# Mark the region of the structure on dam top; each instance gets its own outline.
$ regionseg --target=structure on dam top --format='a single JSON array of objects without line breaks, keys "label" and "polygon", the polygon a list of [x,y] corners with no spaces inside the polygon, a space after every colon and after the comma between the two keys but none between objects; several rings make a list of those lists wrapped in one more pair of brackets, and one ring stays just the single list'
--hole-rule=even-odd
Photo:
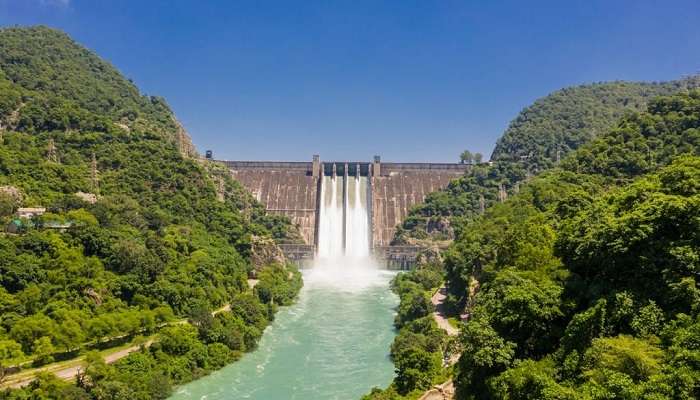
[{"label": "structure on dam top", "polygon": [[408,246],[392,246],[391,242],[398,224],[402,222],[411,208],[422,202],[429,193],[445,188],[450,181],[464,174],[470,165],[451,163],[383,163],[378,155],[371,161],[323,161],[315,154],[311,162],[227,161],[220,161],[227,165],[233,177],[251,192],[254,197],[266,207],[267,212],[285,215],[298,227],[305,241],[305,245],[293,244],[281,246],[290,259],[299,261],[313,258],[318,242],[319,215],[323,177],[367,177],[367,202],[370,248],[375,257],[386,261],[387,266],[394,268],[407,268],[414,260],[419,249]]}]

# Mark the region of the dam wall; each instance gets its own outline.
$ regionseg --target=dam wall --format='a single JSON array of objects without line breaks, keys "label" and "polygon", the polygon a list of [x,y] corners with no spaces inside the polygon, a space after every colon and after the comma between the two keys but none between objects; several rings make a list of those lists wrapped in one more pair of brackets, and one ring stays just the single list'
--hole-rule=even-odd
[{"label": "dam wall", "polygon": [[391,163],[382,163],[379,169],[379,174],[374,175],[372,179],[372,239],[374,247],[382,247],[390,245],[396,231],[396,227],[404,220],[411,208],[423,202],[428,194],[446,188],[451,181],[463,175],[468,166],[464,164]]},{"label": "dam wall", "polygon": [[404,220],[411,208],[422,202],[428,194],[446,188],[450,181],[462,176],[469,167],[465,164],[437,163],[382,163],[377,155],[372,162],[342,161],[321,161],[319,156],[314,156],[312,162],[236,161],[220,161],[229,167],[231,175],[250,191],[255,198],[264,205],[268,213],[286,215],[297,226],[305,241],[305,245],[291,246],[287,252],[291,259],[298,260],[311,257],[318,244],[319,215],[321,181],[323,176],[366,176],[368,185],[367,206],[369,213],[369,246],[375,256],[385,261],[387,265],[404,269],[414,261],[419,249],[391,245],[397,226]]},{"label": "dam wall", "polygon": [[313,176],[313,162],[258,162],[224,161],[231,173],[232,177],[240,182],[244,187],[248,189],[255,199],[264,205],[268,213],[285,215],[297,226],[306,244],[311,245],[315,244],[315,240],[317,212],[318,178]]}]

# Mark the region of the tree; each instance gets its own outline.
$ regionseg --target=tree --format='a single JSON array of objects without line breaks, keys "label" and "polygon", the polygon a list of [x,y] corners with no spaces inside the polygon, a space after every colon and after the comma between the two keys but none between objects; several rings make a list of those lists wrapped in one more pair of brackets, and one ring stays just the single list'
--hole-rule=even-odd
[{"label": "tree", "polygon": [[483,155],[482,154],[477,152],[477,153],[474,154],[474,162],[477,164],[481,164],[483,159]]},{"label": "tree", "polygon": [[17,206],[17,199],[10,194],[4,191],[0,191],[0,216],[4,217],[12,215],[14,213]]},{"label": "tree", "polygon": [[462,152],[460,156],[460,162],[463,164],[472,164],[473,160],[473,156],[471,152],[468,150],[466,150]]},{"label": "tree", "polygon": [[180,326],[174,326],[164,329],[161,334],[160,344],[164,352],[171,355],[183,355],[192,349],[198,344],[196,328],[189,325],[184,325]]},{"label": "tree", "polygon": [[69,319],[64,321],[58,326],[55,338],[60,349],[64,351],[71,351],[77,349],[86,339],[85,333],[79,323],[71,319]]},{"label": "tree", "polygon": [[[245,281],[250,263],[250,235],[293,241],[302,240],[295,227],[285,217],[267,215],[264,208],[218,164],[203,165],[178,153],[174,141],[187,148],[190,141],[164,99],[143,95],[111,65],[55,29],[36,27],[0,29],[0,120],[5,128],[0,149],[0,176],[5,193],[19,187],[27,191],[27,200],[0,198],[0,215],[9,214],[19,203],[47,206],[51,219],[72,224],[63,232],[39,225],[17,235],[0,236],[0,341],[10,341],[29,357],[36,356],[40,362],[48,362],[54,351],[73,352],[86,342],[101,344],[119,337],[155,331],[167,321],[183,318],[199,304],[205,312],[194,316],[204,333],[166,329],[149,351],[139,352],[105,368],[105,377],[92,380],[98,385],[85,390],[21,391],[9,397],[80,398],[88,390],[92,398],[165,398],[171,387],[220,367],[243,351],[252,349],[273,316],[274,307],[262,303],[274,298],[275,304],[293,301],[302,283],[298,272],[284,266],[263,276],[259,293],[250,293]],[[94,159],[99,161],[101,195],[95,199],[80,199],[75,193],[94,190]],[[232,318],[212,321],[208,311],[234,299]],[[62,163],[46,163],[46,143],[52,138]],[[44,390],[54,383],[41,381],[31,387]],[[217,182],[225,194],[223,201],[217,199]]]},{"label": "tree", "polygon": [[489,390],[492,398],[499,399],[524,400],[534,399],[569,400],[579,399],[580,395],[573,389],[560,384],[556,381],[557,373],[555,364],[552,359],[547,358],[539,361],[534,361],[529,359],[522,362],[502,373],[489,382]]},{"label": "tree", "polygon": [[50,363],[54,360],[53,355],[56,351],[50,338],[45,335],[37,340],[33,344],[33,353],[35,357],[34,361],[34,365],[38,366]]},{"label": "tree", "polygon": [[416,286],[411,288],[408,292],[402,295],[395,319],[395,324],[397,327],[401,327],[408,322],[428,315],[433,311],[434,307],[428,294]]},{"label": "tree", "polygon": [[411,348],[396,355],[394,362],[397,375],[395,381],[399,393],[404,395],[416,389],[425,389],[430,387],[433,379],[439,371],[441,366],[441,353],[429,353],[419,348]]},{"label": "tree", "polygon": [[499,162],[508,161],[522,162],[528,170],[542,171],[555,165],[558,155],[564,160],[566,155],[600,135],[606,134],[617,125],[621,118],[627,114],[646,109],[648,102],[658,96],[667,96],[700,86],[700,79],[697,75],[680,80],[658,83],[636,82],[604,82],[565,88],[554,92],[536,101],[521,111],[510,123],[506,131],[498,140],[490,160]]},{"label": "tree", "polygon": [[479,316],[471,319],[464,325],[463,340],[463,353],[458,362],[458,373],[456,378],[457,388],[457,398],[464,399],[472,395],[478,398],[488,398],[487,379],[504,371],[511,365],[515,352],[516,344],[502,339],[485,318]]},{"label": "tree", "polygon": [[24,357],[24,353],[22,352],[21,345],[13,340],[6,339],[4,340],[0,340],[0,384],[6,375],[8,367],[9,367],[17,363],[20,359]]},{"label": "tree", "polygon": [[624,335],[615,337],[594,339],[591,346],[585,353],[583,362],[584,366],[584,373],[594,380],[604,381],[609,371],[615,371],[627,375],[634,381],[646,380],[653,375],[660,372],[663,353],[658,347],[654,346],[643,340]]},{"label": "tree", "polygon": [[15,323],[10,331],[10,337],[22,345],[23,351],[28,354],[34,351],[37,341],[41,338],[47,338],[54,335],[57,327],[55,322],[46,316],[41,314],[37,314],[35,315],[21,319]]}]

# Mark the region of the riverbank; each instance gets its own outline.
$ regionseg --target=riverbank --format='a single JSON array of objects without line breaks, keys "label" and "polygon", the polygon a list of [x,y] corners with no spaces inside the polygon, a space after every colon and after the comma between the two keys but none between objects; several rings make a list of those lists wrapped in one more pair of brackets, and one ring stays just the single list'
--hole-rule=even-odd
[{"label": "riverbank", "polygon": [[[391,358],[397,374],[391,384],[385,389],[375,388],[361,399],[366,400],[375,400],[418,399],[425,395],[427,399],[435,398],[436,394],[448,393],[451,386],[449,382],[452,374],[452,366],[458,357],[454,345],[458,329],[450,324],[449,317],[445,310],[446,292],[442,278],[441,267],[437,264],[429,264],[422,268],[398,274],[392,283],[392,290],[400,296],[400,302],[394,323],[399,332],[391,346]],[[445,390],[440,389],[436,391],[430,390],[436,385],[443,385]]]},{"label": "riverbank", "polygon": [[[449,336],[456,337],[459,333],[459,329],[451,323],[450,318],[447,314],[446,309],[445,302],[447,298],[447,288],[443,285],[433,294],[431,301],[435,309],[433,313],[433,317],[439,328],[445,331]],[[454,400],[455,390],[453,379],[451,378],[440,384],[434,386],[423,394],[418,400]],[[456,353],[450,356],[446,361],[447,367],[450,367],[458,361],[460,354]]]},{"label": "riverbank", "polygon": [[241,360],[203,378],[178,388],[170,400],[194,400],[206,396],[208,400],[230,400],[244,398],[254,400],[287,399],[321,400],[358,398],[373,386],[389,384],[394,376],[393,366],[388,357],[388,348],[395,335],[392,322],[398,299],[388,288],[394,272],[368,269],[353,270],[351,265],[346,269],[321,268],[303,271],[304,286],[296,303],[280,310],[276,319],[264,333],[256,350],[243,356]]},{"label": "riverbank", "polygon": [[78,359],[62,364],[49,366],[36,371],[34,375],[15,382],[13,386],[29,385],[19,389],[9,389],[14,393],[0,392],[0,397],[22,398],[38,390],[51,394],[52,398],[74,398],[76,393],[101,395],[108,392],[112,398],[165,398],[172,393],[172,386],[198,379],[239,359],[244,352],[254,350],[261,335],[273,319],[279,305],[290,305],[297,296],[302,286],[301,275],[294,267],[274,264],[258,270],[257,282],[242,283],[249,289],[232,297],[230,303],[212,312],[205,309],[194,310],[186,320],[178,320],[165,327],[156,335],[136,345],[127,346],[108,353],[91,352]]}]

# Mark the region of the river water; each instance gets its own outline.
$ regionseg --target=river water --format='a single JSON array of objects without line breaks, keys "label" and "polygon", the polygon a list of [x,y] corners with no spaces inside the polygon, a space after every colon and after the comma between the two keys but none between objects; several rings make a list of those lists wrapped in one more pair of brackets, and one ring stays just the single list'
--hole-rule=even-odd
[{"label": "river water", "polygon": [[[369,259],[369,235],[366,199],[367,183],[365,177],[350,177],[346,184],[341,177],[324,177],[321,199],[319,238],[319,254],[314,267],[303,272],[304,286],[296,303],[279,311],[274,322],[264,333],[257,350],[245,355],[242,359],[206,377],[178,388],[170,400],[232,400],[237,399],[272,400],[356,400],[375,386],[386,387],[394,377],[393,366],[388,356],[389,348],[395,334],[392,323],[398,299],[388,288],[393,273],[375,268]],[[344,214],[347,221],[344,239],[342,230]]]},{"label": "river water", "polygon": [[394,374],[388,351],[394,336],[392,324],[397,298],[388,289],[389,273],[376,271],[363,277],[365,286],[340,287],[322,274],[306,271],[304,287],[296,304],[280,310],[274,322],[264,333],[257,350],[247,354],[240,360],[208,376],[177,389],[173,400],[197,399],[216,400],[252,399],[259,400],[283,400],[287,399],[310,400],[356,400],[375,386],[386,387],[391,381]]}]

